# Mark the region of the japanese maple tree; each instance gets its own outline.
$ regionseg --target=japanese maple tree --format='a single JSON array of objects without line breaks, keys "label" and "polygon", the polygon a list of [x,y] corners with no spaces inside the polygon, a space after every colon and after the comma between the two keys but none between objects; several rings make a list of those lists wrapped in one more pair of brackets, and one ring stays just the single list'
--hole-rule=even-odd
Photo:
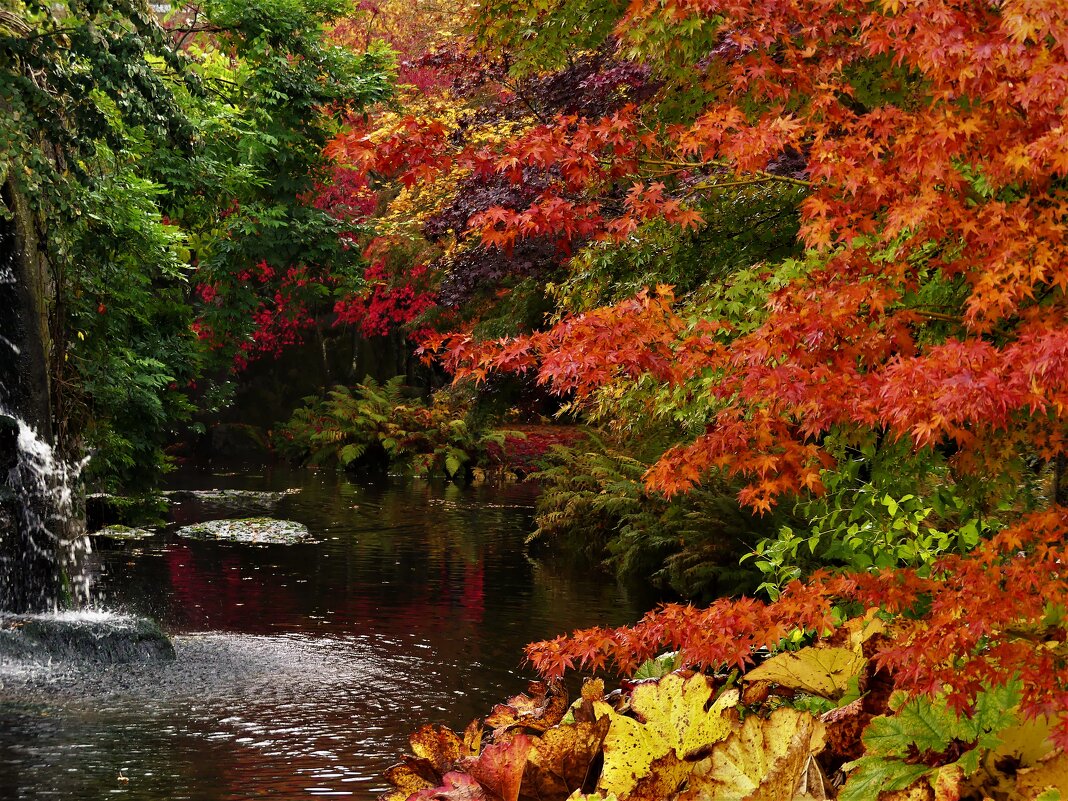
[{"label": "japanese maple tree", "polygon": [[[861,2],[637,1],[592,15],[586,4],[489,4],[482,14],[483,36],[505,48],[519,48],[521,69],[567,55],[562,30],[581,47],[613,46],[650,67],[661,84],[656,104],[623,106],[600,117],[564,113],[464,162],[474,173],[493,173],[521,187],[540,174],[546,182],[526,205],[494,205],[468,218],[469,232],[505,255],[546,234],[584,254],[627,248],[661,222],[699,233],[709,214],[741,192],[772,185],[793,188],[803,257],[764,263],[755,308],[724,301],[729,274],[680,296],[665,286],[563,317],[546,330],[494,342],[464,331],[430,340],[427,349],[460,375],[482,379],[493,371],[533,371],[541,383],[591,405],[638,385],[659,385],[661,412],[685,411],[702,422],[694,436],[668,451],[645,476],[651,490],[683,492],[715,470],[743,481],[741,502],[764,511],[785,497],[820,497],[833,474],[891,451],[933,466],[987,518],[1002,509],[987,534],[1015,515],[1016,521],[970,554],[959,544],[920,566],[793,584],[775,605],[724,601],[707,610],[671,606],[650,614],[636,629],[588,632],[531,648],[532,659],[550,675],[576,664],[599,666],[609,657],[626,670],[661,647],[677,647],[702,664],[745,663],[754,646],[772,645],[794,625],[819,632],[831,627],[831,603],[857,603],[908,616],[878,658],[903,689],[934,694],[948,687],[951,701],[963,708],[981,687],[1024,676],[1028,714],[1059,714],[1065,707],[1062,564],[1068,523],[1062,513],[1032,510],[1064,499],[1065,404],[1068,399],[1068,316],[1065,226],[1068,209],[1068,7],[1054,0],[992,4],[975,0]],[[1028,498],[1013,490],[1037,476],[1044,489]],[[1068,744],[1068,720],[1061,718],[1058,739]],[[937,653],[927,651],[930,636],[942,644]]]}]

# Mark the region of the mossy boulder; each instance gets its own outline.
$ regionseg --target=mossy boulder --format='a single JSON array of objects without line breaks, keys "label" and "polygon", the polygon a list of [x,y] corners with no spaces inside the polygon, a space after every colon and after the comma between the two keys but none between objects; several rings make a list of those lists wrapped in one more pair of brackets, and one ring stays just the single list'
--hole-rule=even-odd
[{"label": "mossy boulder", "polygon": [[311,541],[311,537],[308,528],[304,525],[293,521],[281,520],[265,517],[252,517],[248,518],[216,520],[185,526],[177,530],[179,536],[197,539],[206,539],[251,544],[293,544]]},{"label": "mossy boulder", "polygon": [[157,623],[149,619],[109,613],[87,611],[32,615],[0,615],[0,664],[19,663],[50,664],[54,662],[83,662],[120,663],[173,660],[175,656],[173,645]]},{"label": "mossy boulder", "polygon": [[123,540],[138,540],[150,538],[155,535],[155,532],[149,529],[137,527],[130,527],[117,524],[113,524],[91,533],[95,536],[106,537],[110,539]]}]

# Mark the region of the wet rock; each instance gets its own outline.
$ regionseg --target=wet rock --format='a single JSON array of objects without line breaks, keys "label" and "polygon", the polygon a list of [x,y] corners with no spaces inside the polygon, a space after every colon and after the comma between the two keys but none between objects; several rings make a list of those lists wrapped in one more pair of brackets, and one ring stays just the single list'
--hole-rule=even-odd
[{"label": "wet rock", "polygon": [[48,664],[58,662],[120,663],[173,660],[175,656],[173,645],[157,623],[149,619],[99,612],[64,612],[52,614],[20,615],[0,615],[0,665],[15,663]]},{"label": "wet rock", "polygon": [[253,518],[215,520],[182,527],[176,532],[179,536],[198,539],[209,539],[252,544],[292,544],[310,541],[310,533],[306,526],[296,522],[263,517]]},{"label": "wet rock", "polygon": [[129,526],[145,526],[163,523],[167,514],[169,503],[166,497],[149,495],[137,497],[118,496],[105,493],[92,493],[85,498],[86,523],[90,531],[114,524]]},{"label": "wet rock", "polygon": [[227,489],[215,489],[211,490],[173,490],[164,493],[170,501],[181,503],[191,501],[211,507],[220,509],[241,510],[247,512],[270,512],[285,497],[297,493],[300,489],[289,489],[282,491],[262,491]]},{"label": "wet rock", "polygon": [[144,528],[123,526],[125,525],[114,524],[105,527],[95,532],[93,532],[94,536],[100,536],[112,539],[127,540],[137,540],[149,538],[155,535],[154,531]]}]

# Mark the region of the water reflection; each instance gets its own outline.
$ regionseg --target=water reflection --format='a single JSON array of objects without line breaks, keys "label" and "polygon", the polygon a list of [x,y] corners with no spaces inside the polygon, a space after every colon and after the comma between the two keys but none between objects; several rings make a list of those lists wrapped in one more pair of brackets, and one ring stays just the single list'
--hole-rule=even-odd
[{"label": "water reflection", "polygon": [[[278,498],[274,515],[309,525],[315,544],[256,546],[183,540],[168,531],[149,541],[98,542],[97,582],[111,607],[158,617],[175,636],[178,659],[175,664],[126,666],[83,672],[54,668],[44,673],[0,673],[0,788],[16,788],[11,798],[290,799],[332,795],[370,799],[383,789],[381,771],[404,749],[407,734],[422,721],[441,721],[457,727],[485,711],[504,694],[522,689],[528,674],[520,666],[523,644],[579,626],[634,621],[644,603],[609,581],[563,564],[533,563],[524,556],[521,540],[530,529],[531,488],[469,491],[402,478],[361,486],[332,474],[272,472],[260,476],[190,473],[177,478],[180,489],[301,490]],[[264,511],[241,508],[241,499],[182,497],[172,512],[176,525]]]}]

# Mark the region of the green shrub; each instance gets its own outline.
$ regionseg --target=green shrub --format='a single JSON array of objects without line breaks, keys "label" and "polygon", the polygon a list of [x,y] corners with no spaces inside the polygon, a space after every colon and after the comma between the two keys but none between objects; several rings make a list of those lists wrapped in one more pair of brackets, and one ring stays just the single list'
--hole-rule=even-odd
[{"label": "green shrub", "polygon": [[489,447],[502,445],[507,432],[482,430],[470,425],[461,407],[462,399],[447,391],[437,393],[429,405],[421,399],[410,397],[399,376],[382,384],[369,377],[352,388],[336,386],[323,398],[309,397],[275,435],[276,447],[289,458],[311,463],[335,462],[342,468],[381,465],[405,466],[418,473],[437,473],[452,478],[466,478],[471,468],[489,463]]},{"label": "green shrub", "polygon": [[[582,552],[591,558],[604,559],[620,578],[650,578],[654,585],[693,599],[706,599],[754,589],[760,578],[755,568],[739,568],[740,557],[760,539],[776,529],[782,520],[770,516],[761,519],[741,509],[729,487],[709,483],[670,500],[647,492],[642,479],[648,464],[590,439],[584,452],[560,446],[552,449],[545,468],[533,476],[544,484],[536,506],[537,528],[527,542],[552,544]],[[599,450],[588,450],[596,444],[602,445]]]}]

